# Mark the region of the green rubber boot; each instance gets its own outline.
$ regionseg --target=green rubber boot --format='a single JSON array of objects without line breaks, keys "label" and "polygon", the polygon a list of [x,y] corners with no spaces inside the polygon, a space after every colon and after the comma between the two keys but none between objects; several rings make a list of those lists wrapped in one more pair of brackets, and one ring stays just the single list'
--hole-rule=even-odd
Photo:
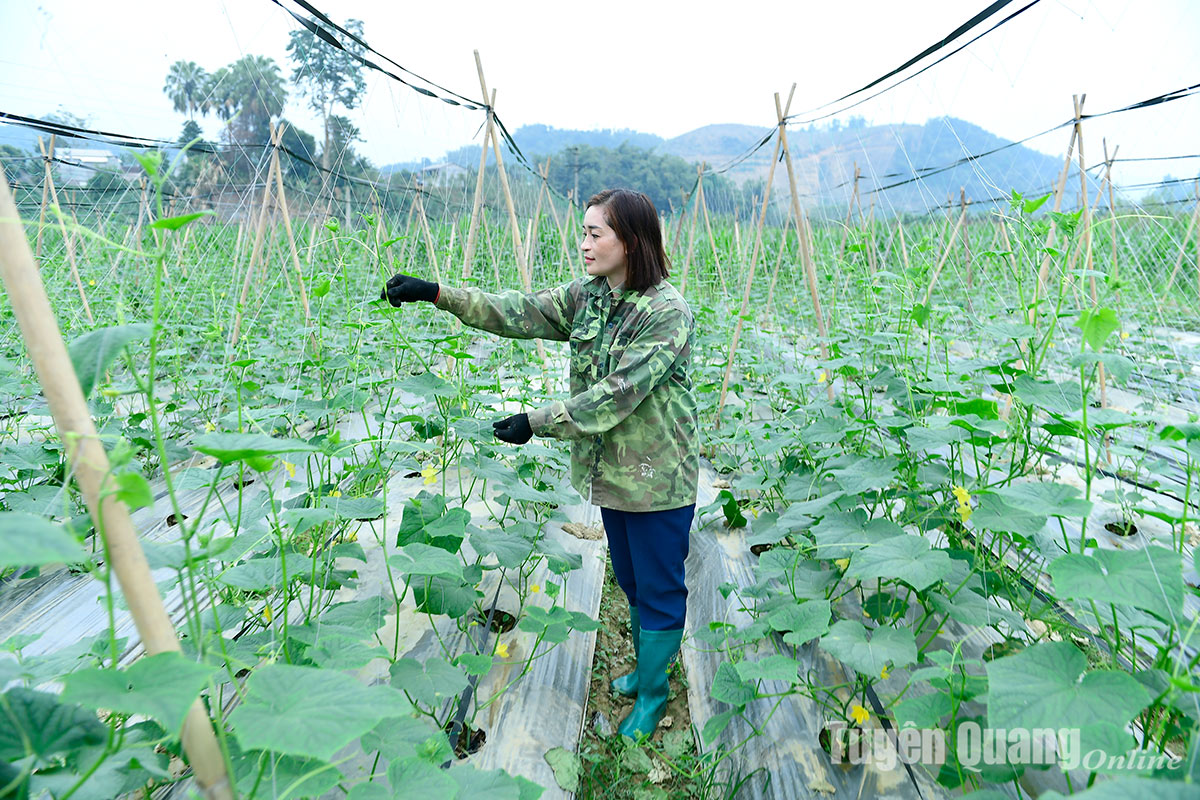
[{"label": "green rubber boot", "polygon": [[635,654],[635,666],[633,671],[626,675],[611,680],[611,687],[613,691],[627,697],[635,697],[638,692],[638,682],[637,659],[639,654],[640,640],[640,615],[637,607],[631,606],[630,611],[631,633],[632,641]]},{"label": "green rubber boot", "polygon": [[683,628],[661,631],[640,630],[640,641],[637,700],[632,710],[619,727],[619,734],[636,739],[640,734],[652,734],[665,712],[669,691],[668,669],[671,661],[679,651],[683,635]]}]

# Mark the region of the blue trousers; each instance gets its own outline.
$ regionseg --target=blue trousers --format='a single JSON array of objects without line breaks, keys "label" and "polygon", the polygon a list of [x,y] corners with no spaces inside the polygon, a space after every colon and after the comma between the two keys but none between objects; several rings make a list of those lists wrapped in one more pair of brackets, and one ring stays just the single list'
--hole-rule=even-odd
[{"label": "blue trousers", "polygon": [[630,606],[639,608],[642,629],[656,631],[681,629],[685,622],[687,590],[685,583],[684,564],[689,551],[689,533],[695,510],[695,504],[676,509],[647,512],[628,512],[601,507],[601,514],[608,542],[610,555],[617,582],[628,598]]}]

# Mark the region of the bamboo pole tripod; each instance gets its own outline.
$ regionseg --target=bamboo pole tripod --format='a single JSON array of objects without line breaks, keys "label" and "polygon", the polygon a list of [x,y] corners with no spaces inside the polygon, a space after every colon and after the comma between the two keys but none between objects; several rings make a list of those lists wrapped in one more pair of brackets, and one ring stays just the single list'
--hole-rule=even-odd
[{"label": "bamboo pole tripod", "polygon": [[[106,545],[111,569],[115,574],[147,655],[182,650],[174,627],[164,607],[126,505],[117,498],[107,455],[100,441],[19,218],[7,179],[0,171],[0,274],[70,465],[91,516]],[[223,756],[215,736],[211,719],[199,698],[190,707],[182,729],[182,742],[203,796],[209,800],[228,800],[232,794]]]}]

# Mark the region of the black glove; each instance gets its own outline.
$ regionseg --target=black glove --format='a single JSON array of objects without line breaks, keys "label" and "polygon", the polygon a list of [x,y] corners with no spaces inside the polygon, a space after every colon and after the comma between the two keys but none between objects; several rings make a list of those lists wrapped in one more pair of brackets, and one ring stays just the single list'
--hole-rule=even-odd
[{"label": "black glove", "polygon": [[493,423],[493,427],[496,438],[506,442],[519,445],[528,442],[533,436],[527,413],[520,413]]},{"label": "black glove", "polygon": [[393,307],[400,307],[402,303],[422,301],[435,302],[439,295],[439,285],[435,282],[426,281],[415,277],[403,274],[397,274],[388,280],[385,288],[381,290],[380,299],[386,299]]}]

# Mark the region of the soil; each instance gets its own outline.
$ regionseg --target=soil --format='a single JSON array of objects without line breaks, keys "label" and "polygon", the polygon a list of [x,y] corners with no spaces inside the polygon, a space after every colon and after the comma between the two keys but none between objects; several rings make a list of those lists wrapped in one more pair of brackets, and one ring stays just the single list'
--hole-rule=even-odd
[{"label": "soil", "polygon": [[[601,626],[598,631],[580,752],[586,760],[577,797],[581,799],[604,797],[608,800],[625,794],[612,792],[614,779],[625,788],[632,790],[640,783],[642,792],[653,786],[652,796],[658,796],[661,789],[675,798],[684,785],[672,785],[680,779],[652,758],[653,768],[647,773],[605,774],[606,768],[615,771],[622,769],[611,762],[593,767],[586,762],[606,758],[619,748],[613,744],[622,738],[615,732],[620,723],[633,707],[635,699],[622,696],[611,690],[609,681],[630,671],[634,663],[634,654],[629,629],[628,604],[610,569],[606,568],[599,615]],[[650,739],[650,750],[679,752],[684,738],[688,754],[695,752],[687,701],[687,685],[681,662],[676,661],[671,670],[668,705],[662,721]]]}]

